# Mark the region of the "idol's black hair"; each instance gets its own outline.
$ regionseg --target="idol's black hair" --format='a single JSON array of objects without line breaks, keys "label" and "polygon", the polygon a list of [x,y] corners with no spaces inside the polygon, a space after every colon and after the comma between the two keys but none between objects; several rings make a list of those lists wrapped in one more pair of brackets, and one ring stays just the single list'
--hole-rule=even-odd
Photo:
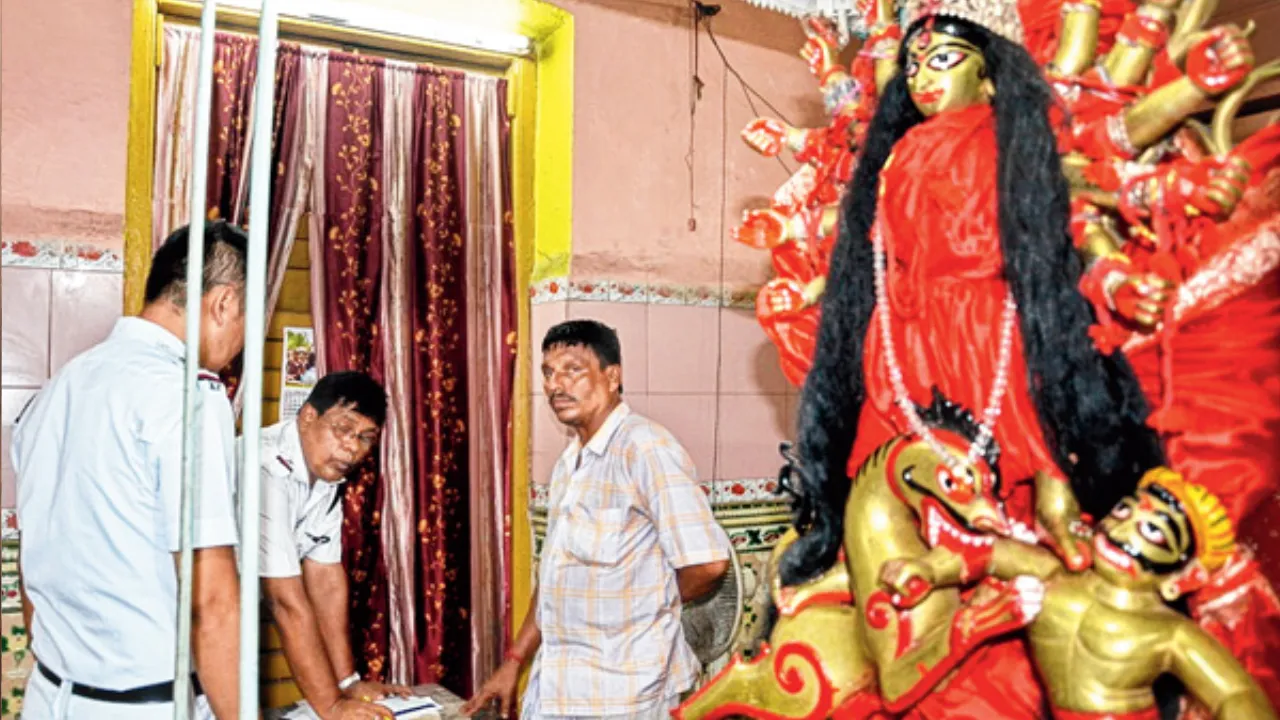
[{"label": "idol's black hair", "polygon": [[[1122,354],[1103,355],[1091,342],[1092,308],[1077,289],[1083,268],[1070,237],[1068,190],[1049,117],[1053,93],[1027,50],[972,23],[940,17],[933,29],[966,39],[981,50],[995,93],[992,102],[996,125],[999,219],[1005,278],[1017,303],[1028,382],[1044,436],[1060,470],[1068,477],[1084,511],[1100,516],[1133,490],[1143,472],[1164,462],[1157,435],[1144,423],[1149,411],[1137,380]],[[783,584],[797,584],[831,567],[841,544],[844,507],[851,485],[846,470],[864,400],[864,343],[875,304],[872,245],[869,235],[875,216],[880,173],[894,145],[924,118],[909,97],[906,77],[900,72],[883,90],[853,179],[842,202],[841,230],[832,255],[815,355],[802,394],[797,447],[801,468],[795,516],[801,537],[784,555],[780,568]],[[919,23],[910,27],[898,56],[901,68],[911,39],[924,27]]]}]

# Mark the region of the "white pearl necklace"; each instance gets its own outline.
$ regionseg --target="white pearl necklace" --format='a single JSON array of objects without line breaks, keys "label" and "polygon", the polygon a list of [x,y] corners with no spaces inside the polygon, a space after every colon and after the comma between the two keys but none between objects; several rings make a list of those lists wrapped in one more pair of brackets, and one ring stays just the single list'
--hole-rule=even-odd
[{"label": "white pearl necklace", "polygon": [[[903,413],[912,432],[924,440],[934,453],[955,472],[962,465],[919,416],[905,386],[902,371],[897,359],[890,324],[890,311],[887,288],[887,261],[882,234],[878,226],[873,229],[874,277],[878,319],[885,359],[896,404]],[[984,456],[993,436],[994,427],[1000,414],[1003,397],[1006,391],[1012,351],[1013,331],[1017,318],[1017,306],[1010,293],[1005,298],[997,369],[987,406],[983,412],[977,436],[968,448],[964,464],[973,465]]]}]

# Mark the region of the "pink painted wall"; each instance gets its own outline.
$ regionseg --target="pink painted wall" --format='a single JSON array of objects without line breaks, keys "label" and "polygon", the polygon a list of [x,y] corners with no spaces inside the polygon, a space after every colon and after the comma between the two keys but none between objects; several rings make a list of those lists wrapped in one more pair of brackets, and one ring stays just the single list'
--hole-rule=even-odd
[{"label": "pink painted wall", "polygon": [[[723,281],[726,289],[754,289],[771,277],[767,254],[734,243],[728,235],[746,207],[759,207],[788,176],[777,161],[758,156],[739,139],[739,131],[754,115],[738,82],[728,72],[705,32],[699,36],[699,74],[705,84],[695,119],[692,179],[686,162],[690,138],[691,61],[689,4],[681,0],[624,3],[619,0],[564,0],[556,3],[575,15],[575,108],[572,276],[566,292],[556,294],[539,287],[532,310],[533,405],[532,482],[544,484],[567,439],[537,385],[541,338],[550,326],[565,319],[594,318],[616,328],[622,341],[624,386],[630,407],[666,425],[688,450],[701,478],[730,481],[777,476],[779,441],[793,436],[797,392],[782,377],[775,354],[749,308],[723,306],[707,293]],[[824,123],[819,93],[798,53],[804,39],[797,20],[754,8],[741,0],[725,0],[711,25],[728,60],[746,80],[797,126]],[[689,228],[691,182],[695,228]]]},{"label": "pink painted wall", "polygon": [[65,361],[103,338],[121,312],[121,261],[130,57],[131,3],[125,0],[86,3],[73,0],[43,0],[39,2],[4,2],[0,26],[0,244],[2,290],[0,403],[0,507],[12,507],[15,498],[8,452],[12,423],[27,400]]},{"label": "pink painted wall", "polygon": [[104,0],[88,3],[77,0],[42,0],[38,2],[5,2],[0,27],[0,87],[4,96],[0,112],[0,149],[4,158],[0,174],[0,214],[5,238],[10,241],[48,239],[93,243],[119,249],[122,235],[131,33],[131,3],[127,0]]},{"label": "pink painted wall", "polygon": [[[759,157],[739,139],[738,132],[754,116],[737,81],[727,71],[705,33],[700,34],[699,74],[705,84],[697,109],[692,176],[695,230],[689,231],[691,180],[685,157],[689,152],[691,76],[689,3],[682,0],[659,2],[622,2],[618,0],[565,0],[555,3],[575,15],[575,120],[572,277],[607,278],[641,282],[716,283],[723,249],[725,279],[733,285],[760,284],[769,278],[766,254],[733,243],[726,235],[745,207],[761,205],[787,175],[776,161]],[[796,124],[822,122],[821,97],[798,52],[804,40],[798,21],[751,6],[741,0],[721,0],[722,10],[711,22],[725,55],[743,77]]]}]

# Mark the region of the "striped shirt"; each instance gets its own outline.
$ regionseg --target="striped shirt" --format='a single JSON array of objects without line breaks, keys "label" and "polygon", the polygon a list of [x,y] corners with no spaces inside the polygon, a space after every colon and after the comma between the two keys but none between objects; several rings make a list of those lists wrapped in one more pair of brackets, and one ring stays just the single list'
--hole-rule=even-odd
[{"label": "striped shirt", "polygon": [[633,412],[620,403],[585,447],[576,439],[559,458],[551,477],[548,531],[540,565],[537,615],[542,641],[524,699],[524,714],[539,717],[665,716],[671,698],[688,689],[696,679],[699,663],[682,635],[680,596],[675,569],[729,559],[730,541],[714,519],[707,496],[698,485],[690,457],[665,428]]}]

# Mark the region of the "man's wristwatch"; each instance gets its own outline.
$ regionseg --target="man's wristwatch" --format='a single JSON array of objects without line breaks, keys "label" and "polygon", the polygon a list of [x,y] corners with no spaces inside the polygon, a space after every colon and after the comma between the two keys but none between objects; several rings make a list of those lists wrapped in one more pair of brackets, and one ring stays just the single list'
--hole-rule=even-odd
[{"label": "man's wristwatch", "polygon": [[356,672],[338,682],[338,687],[340,691],[344,692],[356,684],[361,681],[360,673]]}]

